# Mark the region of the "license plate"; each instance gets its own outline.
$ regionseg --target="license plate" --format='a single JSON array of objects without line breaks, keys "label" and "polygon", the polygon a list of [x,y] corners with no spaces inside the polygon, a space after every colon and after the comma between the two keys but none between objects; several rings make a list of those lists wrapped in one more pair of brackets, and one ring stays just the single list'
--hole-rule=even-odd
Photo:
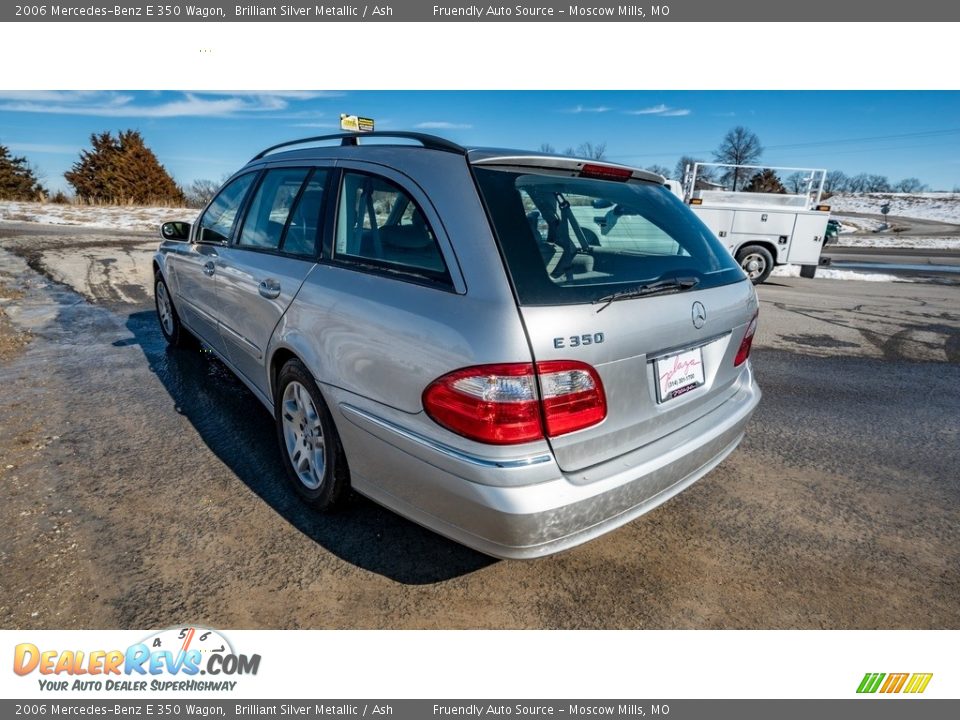
[{"label": "license plate", "polygon": [[655,360],[655,369],[658,385],[658,402],[663,403],[683,395],[698,387],[704,383],[704,372],[701,347],[686,351]]}]

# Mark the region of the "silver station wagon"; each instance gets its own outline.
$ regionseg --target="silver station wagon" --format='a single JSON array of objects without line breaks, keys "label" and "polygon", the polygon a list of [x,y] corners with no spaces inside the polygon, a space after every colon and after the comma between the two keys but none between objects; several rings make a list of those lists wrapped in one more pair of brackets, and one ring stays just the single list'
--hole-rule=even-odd
[{"label": "silver station wagon", "polygon": [[227,182],[193,224],[165,223],[154,263],[156,307],[163,334],[173,346],[195,335],[241,379],[273,415],[286,473],[299,496],[319,510],[334,507],[351,489],[443,535],[497,558],[535,558],[575,546],[632,520],[685,489],[722,461],[737,445],[761,396],[748,359],[757,324],[758,302],[751,282],[705,225],[652,173],[611,163],[509,150],[467,149],[428,134],[348,133],[283,143],[262,152]]}]

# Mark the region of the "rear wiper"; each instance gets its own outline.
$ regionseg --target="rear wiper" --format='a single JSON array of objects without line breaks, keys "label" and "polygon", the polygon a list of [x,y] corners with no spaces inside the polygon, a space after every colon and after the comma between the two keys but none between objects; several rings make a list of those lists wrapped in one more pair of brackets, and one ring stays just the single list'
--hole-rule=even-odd
[{"label": "rear wiper", "polygon": [[674,278],[658,281],[619,291],[598,298],[592,301],[592,304],[604,303],[596,312],[604,311],[613,301],[636,298],[665,293],[677,292],[691,289],[697,286],[700,282],[698,278],[689,277],[687,278]]}]

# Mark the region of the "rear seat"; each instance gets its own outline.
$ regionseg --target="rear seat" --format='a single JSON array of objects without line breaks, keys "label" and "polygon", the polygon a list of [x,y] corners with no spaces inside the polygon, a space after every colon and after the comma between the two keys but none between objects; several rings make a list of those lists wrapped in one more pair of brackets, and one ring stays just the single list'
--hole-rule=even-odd
[{"label": "rear seat", "polygon": [[410,225],[390,225],[379,228],[379,235],[382,251],[382,259],[385,261],[418,268],[443,272],[445,267],[436,244],[424,226],[412,224]]}]

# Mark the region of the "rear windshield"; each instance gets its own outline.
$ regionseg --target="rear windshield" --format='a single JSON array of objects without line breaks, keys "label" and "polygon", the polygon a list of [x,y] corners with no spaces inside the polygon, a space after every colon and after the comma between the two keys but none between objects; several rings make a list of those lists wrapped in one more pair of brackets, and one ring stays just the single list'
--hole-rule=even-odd
[{"label": "rear windshield", "polygon": [[503,169],[473,168],[521,304],[528,305],[553,305],[591,302],[609,294],[654,282],[694,278],[697,290],[741,281],[746,277],[732,257],[707,228],[667,187],[643,181],[622,182],[575,177],[565,174],[519,168]]}]

